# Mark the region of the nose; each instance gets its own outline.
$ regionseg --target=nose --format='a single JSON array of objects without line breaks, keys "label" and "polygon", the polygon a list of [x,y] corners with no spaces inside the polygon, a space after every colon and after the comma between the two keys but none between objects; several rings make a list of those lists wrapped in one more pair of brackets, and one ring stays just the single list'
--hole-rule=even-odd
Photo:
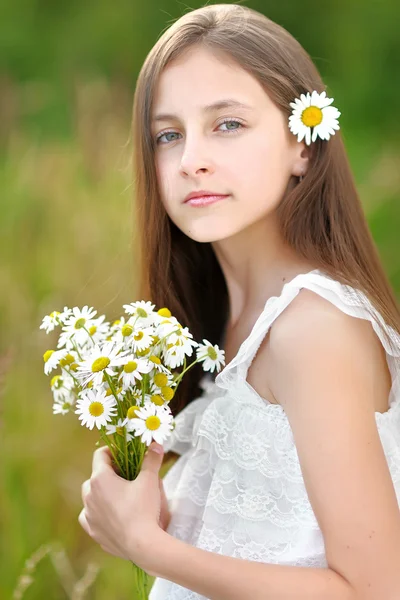
[{"label": "nose", "polygon": [[211,158],[207,158],[206,151],[198,144],[196,147],[193,143],[189,145],[187,143],[182,155],[180,163],[180,173],[183,175],[193,176],[198,173],[202,173],[212,172],[214,169]]}]

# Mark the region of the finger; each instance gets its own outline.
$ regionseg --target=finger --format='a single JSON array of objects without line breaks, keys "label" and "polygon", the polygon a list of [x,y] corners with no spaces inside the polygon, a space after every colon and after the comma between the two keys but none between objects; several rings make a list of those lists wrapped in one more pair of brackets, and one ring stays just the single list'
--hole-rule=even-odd
[{"label": "finger", "polygon": [[102,446],[94,451],[93,455],[92,468],[92,474],[98,473],[105,469],[110,468],[112,469],[112,462],[111,460],[112,456],[108,447],[109,446]]},{"label": "finger", "polygon": [[84,481],[81,487],[81,493],[82,499],[84,506],[86,503],[86,498],[88,494],[90,491],[90,480],[85,480],[87,481]]},{"label": "finger", "polygon": [[[141,468],[141,472],[150,472],[158,474],[163,461],[163,455],[164,453],[162,445],[152,442],[149,447],[144,456]],[[155,450],[159,451],[160,453],[156,452]]]},{"label": "finger", "polygon": [[82,509],[78,517],[78,521],[82,527],[89,536],[91,536],[90,529],[86,519],[85,510],[86,509]]}]

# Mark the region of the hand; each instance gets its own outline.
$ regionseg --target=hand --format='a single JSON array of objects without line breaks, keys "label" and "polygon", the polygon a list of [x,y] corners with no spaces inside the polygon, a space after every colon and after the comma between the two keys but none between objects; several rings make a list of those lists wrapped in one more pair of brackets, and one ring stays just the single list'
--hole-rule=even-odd
[{"label": "hand", "polygon": [[[106,552],[131,561],[149,573],[154,557],[154,549],[159,540],[159,534],[162,530],[160,522],[164,523],[165,513],[161,517],[162,496],[159,473],[163,458],[163,447],[153,441],[144,457],[140,473],[134,481],[125,480],[116,474],[112,466],[112,458],[108,447],[104,446],[94,452],[91,478],[82,484],[82,497],[84,508],[77,519],[83,528]],[[151,451],[152,447],[160,448],[161,455]]]},{"label": "hand", "polygon": [[169,510],[168,502],[166,496],[163,483],[163,479],[159,478],[159,482],[161,498],[161,503],[160,518],[159,525],[165,532],[168,527],[171,518],[171,514]]}]

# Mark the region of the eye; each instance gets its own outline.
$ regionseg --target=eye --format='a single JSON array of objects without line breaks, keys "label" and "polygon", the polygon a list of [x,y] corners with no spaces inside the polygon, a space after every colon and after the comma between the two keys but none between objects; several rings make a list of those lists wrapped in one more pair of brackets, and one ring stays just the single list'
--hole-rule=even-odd
[{"label": "eye", "polygon": [[[224,124],[227,123],[231,124],[232,122],[240,126],[234,129],[230,129],[220,130],[226,133],[235,133],[239,131],[240,129],[244,127],[244,126],[240,120],[227,118],[222,121],[218,126],[219,127]],[[180,135],[176,133],[178,132],[170,131],[164,131],[166,132],[161,132],[155,139],[156,144],[160,144],[160,139],[165,136],[170,135]],[[162,145],[165,145],[169,143],[169,141],[165,142],[167,143],[163,142]],[[169,140],[172,141],[176,141],[174,140]]]}]

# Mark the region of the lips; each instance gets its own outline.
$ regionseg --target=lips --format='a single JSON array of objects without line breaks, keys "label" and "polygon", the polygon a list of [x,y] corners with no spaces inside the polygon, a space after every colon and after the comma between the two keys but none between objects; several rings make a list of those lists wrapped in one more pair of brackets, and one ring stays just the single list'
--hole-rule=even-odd
[{"label": "lips", "polygon": [[203,196],[193,196],[186,201],[185,203],[191,206],[196,207],[207,206],[223,200],[229,196],[227,195],[207,195]]},{"label": "lips", "polygon": [[191,192],[185,197],[184,202],[185,203],[194,198],[198,198],[200,197],[204,198],[210,196],[210,197],[214,197],[221,196],[219,197],[224,197],[228,194],[222,194],[214,191],[206,190],[196,190],[198,191],[193,191]]}]

